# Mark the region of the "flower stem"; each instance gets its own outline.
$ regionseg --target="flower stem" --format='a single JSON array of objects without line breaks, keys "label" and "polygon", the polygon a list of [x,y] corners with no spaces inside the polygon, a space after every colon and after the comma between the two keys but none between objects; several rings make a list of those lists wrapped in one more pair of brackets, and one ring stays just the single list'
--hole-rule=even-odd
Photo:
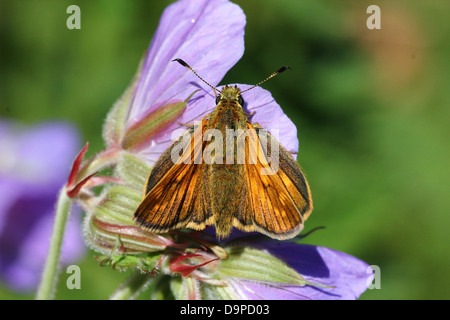
[{"label": "flower stem", "polygon": [[142,273],[142,272],[138,270],[134,273],[120,285],[118,289],[110,296],[109,300],[132,300],[137,298],[142,291],[146,289],[150,282],[153,277],[149,274]]},{"label": "flower stem", "polygon": [[53,298],[56,284],[61,248],[66,224],[72,207],[72,200],[67,196],[65,186],[60,191],[56,207],[56,211],[52,234],[50,242],[50,245],[40,284],[36,296],[36,300],[48,300]]}]

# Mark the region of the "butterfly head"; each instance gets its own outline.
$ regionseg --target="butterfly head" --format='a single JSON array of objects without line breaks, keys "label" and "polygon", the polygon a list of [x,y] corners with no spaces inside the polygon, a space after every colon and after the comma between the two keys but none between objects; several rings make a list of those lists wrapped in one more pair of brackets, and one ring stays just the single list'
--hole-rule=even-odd
[{"label": "butterfly head", "polygon": [[282,67],[273,73],[268,77],[262,81],[242,91],[236,86],[226,86],[220,91],[202,78],[184,61],[177,58],[171,61],[176,61],[191,71],[202,81],[214,90],[214,93],[216,97],[216,104],[218,104],[222,101],[232,102],[230,101],[236,102],[242,107],[244,103],[243,99],[241,95],[243,92],[248,91],[260,85],[266,81],[279,74],[291,68],[287,66]]},{"label": "butterfly head", "polygon": [[236,101],[241,106],[243,106],[244,102],[241,93],[240,89],[236,86],[230,86],[226,85],[219,94],[216,99],[216,104],[218,104],[222,101]]}]

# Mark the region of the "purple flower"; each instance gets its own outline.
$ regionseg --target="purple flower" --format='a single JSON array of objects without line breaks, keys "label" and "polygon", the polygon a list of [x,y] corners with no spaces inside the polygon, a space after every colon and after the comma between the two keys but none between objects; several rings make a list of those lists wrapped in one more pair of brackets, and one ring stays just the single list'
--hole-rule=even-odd
[{"label": "purple flower", "polygon": [[[302,245],[291,242],[277,242],[258,235],[246,240],[232,235],[228,242],[219,242],[205,232],[192,232],[176,231],[165,234],[154,234],[140,228],[133,220],[134,213],[142,198],[142,190],[151,167],[177,136],[187,128],[182,124],[191,124],[213,111],[215,104],[214,92],[189,70],[171,61],[176,58],[184,59],[205,80],[215,87],[225,74],[242,57],[245,16],[238,6],[225,0],[181,0],[169,6],[164,12],[150,47],[131,85],[108,114],[103,132],[107,148],[83,163],[74,181],[82,181],[92,173],[108,167],[114,168],[113,177],[97,177],[97,181],[107,183],[100,196],[89,192],[89,183],[82,186],[83,196],[76,199],[87,212],[84,234],[89,245],[102,255],[96,258],[104,265],[110,265],[116,269],[135,268],[154,275],[153,280],[165,282],[153,287],[169,288],[176,299],[356,299],[366,288],[371,275],[367,273],[367,264],[349,255],[326,248]],[[288,151],[298,151],[297,129],[266,89],[256,87],[243,94],[245,111],[252,115],[251,120],[272,132],[276,130],[278,139]],[[245,84],[237,84],[242,91],[250,87]]]},{"label": "purple flower", "polygon": [[279,300],[322,300],[341,299],[350,300],[357,299],[367,288],[372,281],[372,270],[368,264],[350,255],[327,248],[308,245],[302,245],[291,242],[264,241],[259,243],[253,243],[253,245],[281,260],[296,271],[303,277],[307,284],[301,285],[252,280],[237,276],[229,280],[230,285],[238,292],[240,298],[252,300],[266,299]]},{"label": "purple flower", "polygon": [[[47,252],[52,228],[55,204],[58,192],[67,178],[68,170],[79,145],[79,139],[78,134],[72,126],[64,123],[51,122],[40,124],[30,128],[22,127],[13,122],[0,119],[0,251],[0,276],[2,281],[12,288],[18,290],[32,290],[36,287],[40,278]],[[70,263],[79,259],[84,251],[82,239],[79,214],[75,214],[67,226],[63,249],[62,259],[64,263]]]}]

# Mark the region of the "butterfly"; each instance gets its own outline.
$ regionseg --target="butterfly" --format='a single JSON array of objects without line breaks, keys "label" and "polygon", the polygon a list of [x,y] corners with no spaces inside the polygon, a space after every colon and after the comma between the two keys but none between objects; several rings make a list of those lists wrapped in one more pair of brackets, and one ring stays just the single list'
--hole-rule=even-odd
[{"label": "butterfly", "polygon": [[256,123],[250,123],[248,114],[243,109],[244,102],[242,93],[251,89],[289,68],[282,67],[264,80],[244,91],[235,86],[225,86],[221,91],[207,83],[182,59],[174,59],[190,70],[213,89],[216,96],[216,106],[213,112],[203,118],[198,125],[188,127],[184,134],[166,150],[155,164],[144,186],[143,199],[134,214],[134,219],[142,228],[155,233],[165,233],[171,230],[187,228],[201,231],[211,224],[215,226],[217,239],[227,238],[234,227],[246,232],[256,231],[275,239],[289,239],[299,234],[303,227],[313,208],[310,189],[307,181],[299,166],[290,153],[266,130]]}]

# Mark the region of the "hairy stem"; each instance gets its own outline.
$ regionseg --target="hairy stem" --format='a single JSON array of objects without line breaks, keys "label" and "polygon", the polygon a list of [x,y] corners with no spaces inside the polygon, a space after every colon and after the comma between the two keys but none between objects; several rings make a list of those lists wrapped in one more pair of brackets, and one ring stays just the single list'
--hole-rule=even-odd
[{"label": "hairy stem", "polygon": [[36,296],[36,300],[48,300],[53,298],[58,276],[58,272],[61,249],[66,224],[71,211],[72,205],[71,199],[67,196],[65,186],[60,191],[56,207],[56,212],[50,244],[50,245],[40,284]]}]

